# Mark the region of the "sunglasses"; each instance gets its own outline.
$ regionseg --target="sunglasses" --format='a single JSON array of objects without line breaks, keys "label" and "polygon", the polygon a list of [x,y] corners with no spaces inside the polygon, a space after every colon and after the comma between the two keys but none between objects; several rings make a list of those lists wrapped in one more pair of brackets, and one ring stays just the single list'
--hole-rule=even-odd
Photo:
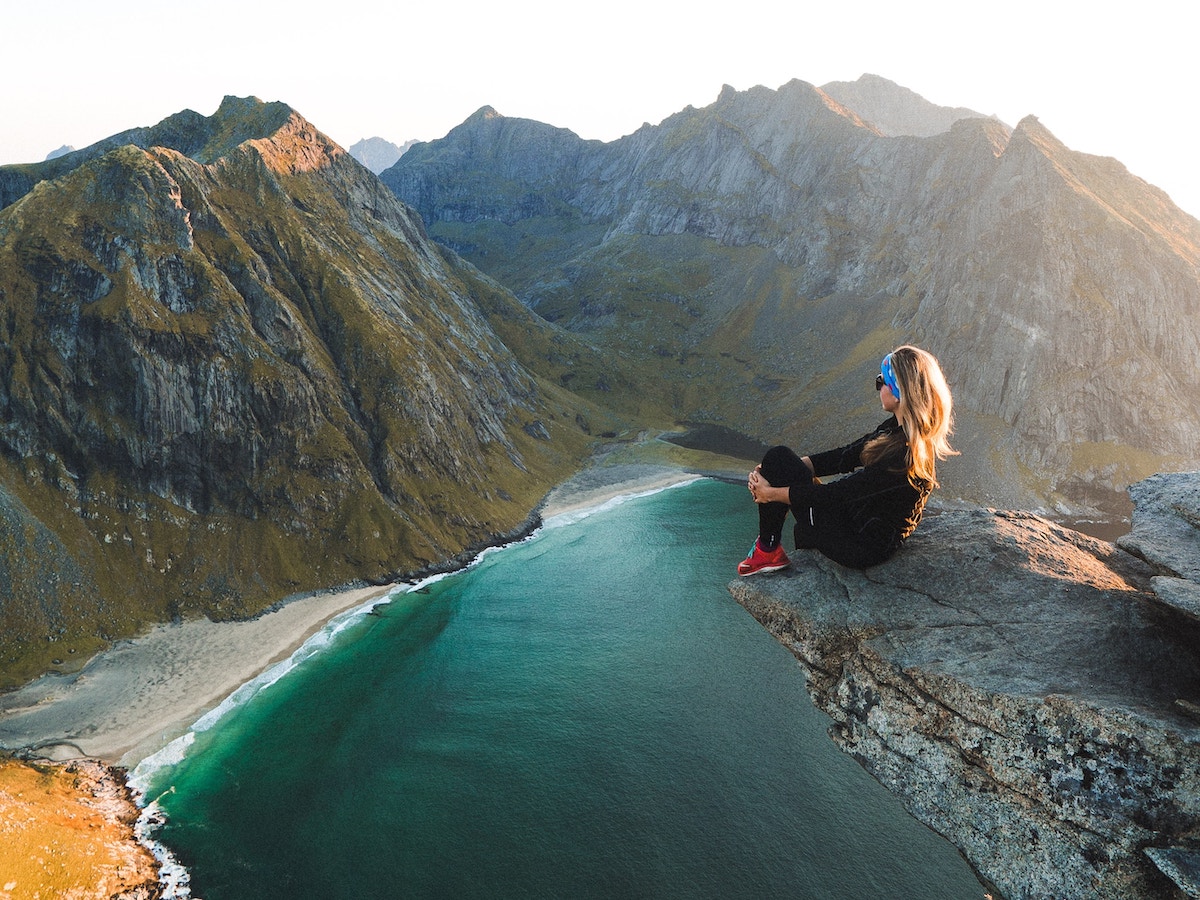
[{"label": "sunglasses", "polygon": [[882,374],[875,376],[875,388],[877,391],[881,391],[882,387],[886,384]]}]

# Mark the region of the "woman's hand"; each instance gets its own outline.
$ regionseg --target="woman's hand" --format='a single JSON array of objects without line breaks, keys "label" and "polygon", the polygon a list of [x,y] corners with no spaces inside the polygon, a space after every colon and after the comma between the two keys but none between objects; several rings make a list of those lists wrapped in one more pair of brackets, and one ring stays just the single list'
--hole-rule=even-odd
[{"label": "woman's hand", "polygon": [[749,473],[747,485],[755,503],[782,502],[790,502],[790,490],[786,487],[775,488],[762,476],[761,466],[757,466]]},{"label": "woman's hand", "polygon": [[761,466],[757,466],[748,473],[747,487],[753,498],[757,503],[757,487],[764,482],[761,475]]}]

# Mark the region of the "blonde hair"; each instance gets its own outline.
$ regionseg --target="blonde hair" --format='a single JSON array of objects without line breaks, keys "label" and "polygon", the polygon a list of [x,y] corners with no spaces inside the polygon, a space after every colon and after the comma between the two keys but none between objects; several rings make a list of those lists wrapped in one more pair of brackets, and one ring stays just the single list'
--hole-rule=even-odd
[{"label": "blonde hair", "polygon": [[[947,441],[953,429],[953,404],[950,390],[937,359],[925,350],[909,345],[902,345],[890,353],[892,369],[900,390],[900,405],[897,412],[907,438],[906,467],[909,480],[915,484],[922,481],[936,488],[936,461],[958,454]],[[864,448],[863,462],[871,462],[880,459],[896,446],[892,438],[882,437],[871,442]]]}]

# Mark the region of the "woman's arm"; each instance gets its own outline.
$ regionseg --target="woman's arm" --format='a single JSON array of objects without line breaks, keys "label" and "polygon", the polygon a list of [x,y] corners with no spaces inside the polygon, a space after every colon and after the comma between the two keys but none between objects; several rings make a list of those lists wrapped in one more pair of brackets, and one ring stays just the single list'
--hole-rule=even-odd
[{"label": "woman's arm", "polygon": [[897,418],[893,415],[871,432],[843,447],[815,454],[811,458],[810,465],[817,476],[851,473],[861,465],[861,453],[865,445],[873,438],[892,432],[899,427]]}]

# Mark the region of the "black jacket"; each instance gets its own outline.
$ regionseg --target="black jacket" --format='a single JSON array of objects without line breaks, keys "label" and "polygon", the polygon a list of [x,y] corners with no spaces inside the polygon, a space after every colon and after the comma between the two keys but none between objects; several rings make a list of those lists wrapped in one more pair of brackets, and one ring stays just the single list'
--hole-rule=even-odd
[{"label": "black jacket", "polygon": [[915,485],[908,477],[905,457],[906,443],[898,442],[895,451],[867,466],[862,465],[861,456],[864,446],[875,437],[902,433],[902,428],[893,415],[873,431],[844,447],[809,456],[816,476],[851,473],[829,483],[792,485],[790,494],[793,513],[796,519],[797,546],[815,547],[838,562],[858,568],[874,565],[889,558],[918,525],[932,488],[930,483],[919,479]]}]

